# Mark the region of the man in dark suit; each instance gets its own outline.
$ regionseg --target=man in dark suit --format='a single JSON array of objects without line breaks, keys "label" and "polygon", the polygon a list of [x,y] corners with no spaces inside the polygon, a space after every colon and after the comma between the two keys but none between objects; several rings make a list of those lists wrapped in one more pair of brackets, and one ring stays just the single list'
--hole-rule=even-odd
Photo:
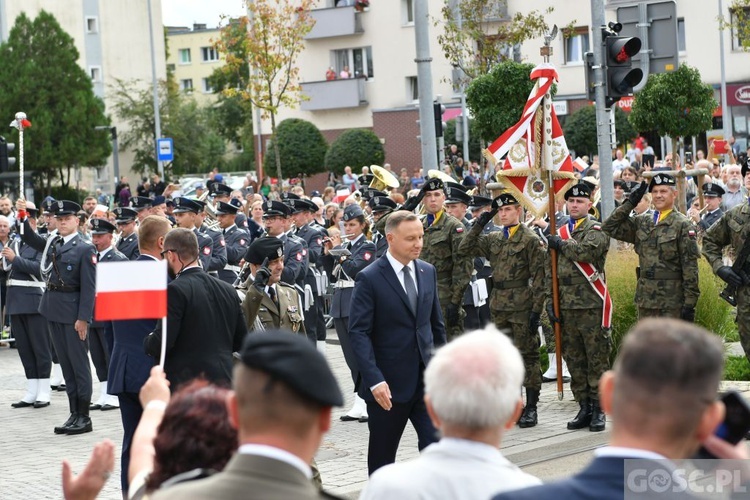
[{"label": "man in dark suit", "polygon": [[[128,491],[128,473],[131,442],[143,411],[139,398],[139,391],[146,381],[154,364],[154,360],[143,351],[143,340],[157,328],[158,320],[150,319],[113,321],[113,348],[110,360],[108,376],[108,393],[118,396],[123,430],[123,440],[121,452],[121,486],[124,493]],[[162,260],[161,253],[165,236],[171,228],[169,221],[163,217],[151,215],[145,218],[138,230],[137,242],[139,256],[134,260],[143,261]]]},{"label": "man in dark suit", "polygon": [[203,376],[211,382],[227,385],[231,382],[232,353],[239,350],[247,329],[239,297],[232,286],[210,276],[202,271],[198,262],[198,243],[195,233],[188,229],[179,228],[169,232],[165,238],[163,252],[171,272],[176,278],[168,285],[167,298],[168,309],[167,320],[167,331],[158,330],[148,336],[144,344],[147,353],[158,360],[160,354],[162,333],[166,333],[166,357],[164,369],[173,391],[181,384],[198,376]]},{"label": "man in dark suit", "polygon": [[390,215],[385,229],[389,247],[385,256],[358,273],[351,302],[349,333],[352,346],[360,371],[359,394],[367,403],[370,434],[368,452],[368,468],[370,475],[380,467],[394,462],[400,439],[407,421],[411,421],[418,435],[419,450],[438,440],[436,431],[428,415],[423,398],[424,393],[423,372],[435,348],[446,343],[446,333],[437,293],[437,274],[433,266],[418,259],[422,248],[424,231],[420,220],[412,212],[398,211]]},{"label": "man in dark suit", "polygon": [[[653,467],[665,470],[665,461],[690,458],[704,441],[708,447],[715,438],[711,435],[724,416],[724,404],[716,400],[723,367],[723,345],[718,337],[695,325],[674,319],[657,318],[642,320],[625,338],[613,370],[604,374],[599,385],[602,407],[614,420],[610,446],[598,449],[592,462],[581,472],[565,480],[498,495],[493,500],[522,499],[606,499],[621,498],[628,491],[625,473],[627,459],[649,460],[662,460]],[[683,492],[669,498],[685,498]]]}]

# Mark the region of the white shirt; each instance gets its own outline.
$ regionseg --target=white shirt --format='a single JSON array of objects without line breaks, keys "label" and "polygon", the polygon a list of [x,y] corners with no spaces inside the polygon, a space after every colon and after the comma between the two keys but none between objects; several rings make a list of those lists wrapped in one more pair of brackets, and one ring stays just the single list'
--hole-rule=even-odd
[{"label": "white shirt", "polygon": [[634,458],[660,460],[667,460],[667,458],[660,454],[651,451],[635,448],[610,446],[607,446],[594,450],[595,457],[605,457]]},{"label": "white shirt", "polygon": [[239,447],[238,452],[242,454],[260,456],[280,461],[288,464],[294,467],[304,474],[308,479],[312,479],[312,472],[309,465],[298,457],[282,449],[266,445],[254,444],[244,444]]},{"label": "white shirt", "polygon": [[101,260],[113,247],[111,246],[107,248],[100,252],[98,252],[99,254],[98,259]]},{"label": "white shirt", "polygon": [[408,265],[405,266],[400,262],[393,257],[389,249],[386,253],[386,257],[388,261],[391,265],[401,285],[406,293],[406,289],[404,279],[404,273],[403,268],[408,267],[410,270],[411,278],[414,283],[416,292],[418,292],[416,276],[416,267],[414,261],[410,261]]},{"label": "white shirt", "polygon": [[74,232],[66,236],[62,236],[63,240],[63,244],[66,244],[72,240],[78,233],[74,231]]}]

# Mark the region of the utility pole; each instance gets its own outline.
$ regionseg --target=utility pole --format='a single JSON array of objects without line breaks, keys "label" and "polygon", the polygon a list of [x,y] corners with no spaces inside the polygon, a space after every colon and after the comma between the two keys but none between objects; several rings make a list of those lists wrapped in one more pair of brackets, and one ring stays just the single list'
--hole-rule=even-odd
[{"label": "utility pole", "polygon": [[[725,71],[725,59],[724,38],[725,30],[719,30],[720,52],[720,75],[721,79],[720,88],[721,103],[722,109],[722,122],[723,138],[728,139],[732,134],[732,130],[728,107],[727,100],[726,78]],[[719,17],[723,19],[723,0],[718,0]]]},{"label": "utility pole", "polygon": [[[256,174],[259,187],[264,177],[262,163],[263,154],[262,129],[262,124],[261,109],[257,106],[253,105],[255,116],[255,126],[254,126],[257,144],[255,148]],[[253,15],[253,11],[250,6],[253,0],[248,0],[246,10],[248,21],[248,30],[252,30]],[[249,65],[248,69],[251,80],[257,75],[258,70]],[[251,92],[251,84],[248,87],[248,92]]]},{"label": "utility pole", "polygon": [[[151,0],[147,0],[149,27],[151,57],[152,75],[153,101],[155,130],[154,155],[157,155],[157,150],[158,139],[162,136],[161,131],[159,98],[158,91],[158,83],[156,69],[156,58],[154,38],[152,14],[152,5]],[[165,179],[163,162],[157,160],[158,170],[160,178]]]},{"label": "utility pole", "polygon": [[427,170],[439,168],[438,163],[436,145],[436,135],[433,110],[433,93],[431,67],[431,60],[429,42],[429,21],[428,0],[415,0],[415,31],[417,74],[418,80],[419,106],[420,134],[422,166],[423,174],[427,175]]},{"label": "utility pole", "polygon": [[599,187],[601,195],[601,216],[602,220],[608,217],[614,209],[613,177],[612,168],[612,151],[610,121],[605,99],[604,64],[604,52],[602,48],[603,41],[602,30],[606,27],[605,16],[604,0],[591,0],[593,47],[595,88],[597,138],[600,172]]},{"label": "utility pole", "polygon": [[[459,60],[458,70],[460,78],[461,117],[462,116],[461,124],[462,128],[462,147],[464,164],[464,168],[468,170],[469,168],[469,119],[466,106],[466,85],[465,78],[466,76],[461,66],[461,61]],[[462,15],[459,2],[456,2],[455,13],[458,31],[462,31]]]}]

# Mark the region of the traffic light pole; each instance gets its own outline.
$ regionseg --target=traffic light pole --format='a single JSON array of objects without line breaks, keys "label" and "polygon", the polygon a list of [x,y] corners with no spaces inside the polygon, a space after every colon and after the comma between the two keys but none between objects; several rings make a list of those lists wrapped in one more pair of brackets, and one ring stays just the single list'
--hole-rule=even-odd
[{"label": "traffic light pole", "polygon": [[594,71],[595,83],[594,87],[596,114],[597,139],[599,162],[599,187],[601,195],[601,216],[602,220],[609,216],[614,209],[613,175],[612,168],[612,150],[610,129],[609,114],[606,104],[605,88],[604,61],[605,52],[603,46],[604,41],[602,31],[606,26],[604,0],[591,0],[593,43]]},{"label": "traffic light pole", "polygon": [[420,138],[423,175],[427,175],[428,170],[438,168],[438,163],[436,143],[436,133],[434,120],[431,63],[432,59],[430,53],[428,0],[416,0],[414,4],[415,16],[415,32],[416,54],[419,102]]}]

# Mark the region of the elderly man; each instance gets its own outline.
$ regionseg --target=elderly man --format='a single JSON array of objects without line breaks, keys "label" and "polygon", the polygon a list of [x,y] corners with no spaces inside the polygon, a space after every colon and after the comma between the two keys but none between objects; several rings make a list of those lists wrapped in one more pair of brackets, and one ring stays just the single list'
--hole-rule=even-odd
[{"label": "elderly man", "polygon": [[725,212],[740,204],[745,202],[747,198],[747,192],[744,187],[742,171],[741,166],[733,164],[725,167],[726,177],[726,187],[725,192],[722,196],[722,202],[721,207]]},{"label": "elderly man", "polygon": [[426,448],[419,458],[409,462],[389,465],[374,473],[361,495],[360,500],[391,499],[483,499],[498,493],[540,484],[538,479],[523,472],[505,458],[499,450],[504,433],[514,426],[523,406],[518,389],[523,382],[524,372],[523,361],[519,352],[507,336],[501,333],[492,325],[485,330],[472,332],[456,339],[439,350],[425,371],[425,403],[432,422],[442,435],[442,440]]}]

